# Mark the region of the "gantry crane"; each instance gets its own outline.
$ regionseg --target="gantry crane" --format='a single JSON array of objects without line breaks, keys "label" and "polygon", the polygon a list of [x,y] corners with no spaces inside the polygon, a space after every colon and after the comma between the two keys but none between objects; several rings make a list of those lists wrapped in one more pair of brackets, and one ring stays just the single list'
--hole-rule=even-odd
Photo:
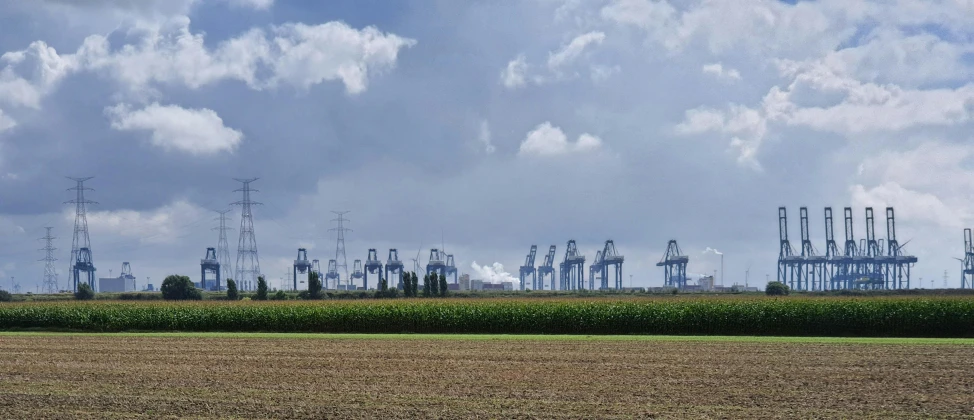
[{"label": "gantry crane", "polygon": [[683,254],[676,240],[669,240],[666,252],[660,262],[655,265],[659,267],[664,267],[664,285],[671,287],[675,287],[679,289],[684,289],[687,285],[687,280],[686,269],[689,261],[689,257]]},{"label": "gantry crane", "polygon": [[535,262],[537,250],[537,245],[531,245],[530,250],[525,259],[525,264],[519,268],[520,287],[523,292],[526,288],[527,278],[528,274],[532,276],[532,283],[531,290],[538,290],[538,279],[537,275],[538,271],[535,267]]},{"label": "gantry crane", "polygon": [[601,280],[600,290],[605,290],[607,281],[604,275],[603,268],[603,250],[597,250],[595,258],[592,264],[590,264],[589,283],[589,289],[593,289],[598,276]]},{"label": "gantry crane", "polygon": [[340,277],[337,268],[337,260],[332,259],[327,262],[327,271],[325,275],[325,288],[328,288],[329,281],[334,281],[335,289],[338,289],[340,281]]},{"label": "gantry crane", "polygon": [[548,279],[550,286],[550,290],[557,290],[554,272],[555,270],[553,266],[556,254],[556,245],[551,245],[542,265],[537,268],[538,278],[537,290],[544,290],[544,286],[546,278]]},{"label": "gantry crane", "polygon": [[[214,279],[215,290],[219,290],[219,285],[221,273],[221,267],[216,255],[216,248],[207,248],[205,258],[201,260],[201,288],[204,290],[209,290],[213,288],[207,288],[207,273],[211,273],[215,276]],[[125,265],[123,265],[123,271],[119,278],[125,278]]]},{"label": "gantry crane", "polygon": [[457,268],[455,264],[454,255],[452,254],[446,254],[446,261],[445,274],[448,278],[451,274],[454,279],[453,284],[458,284],[458,272]]},{"label": "gantry crane", "polygon": [[426,274],[429,275],[435,273],[439,276],[445,277],[447,268],[444,253],[434,247],[430,252],[428,263],[426,267]]},{"label": "gantry crane", "polygon": [[[368,249],[367,258],[364,265],[364,278],[363,280],[366,288],[368,288],[368,282],[369,274],[376,274],[380,279],[376,282],[377,286],[381,282],[382,276],[382,262],[378,258],[377,249]],[[388,277],[386,277],[387,281]]]},{"label": "gantry crane", "polygon": [[359,259],[355,259],[353,262],[353,270],[349,277],[350,281],[349,280],[350,285],[355,285],[355,279],[363,279],[363,288],[368,291],[368,284],[365,280],[365,274],[363,268],[362,261]]},{"label": "gantry crane", "polygon": [[399,258],[397,249],[389,249],[388,255],[385,267],[385,275],[387,280],[397,278],[398,280],[397,287],[402,290],[404,287],[403,283],[404,269],[404,264]]},{"label": "gantry crane", "polygon": [[292,268],[293,284],[293,290],[297,290],[298,280],[298,273],[306,274],[312,268],[312,264],[308,261],[307,252],[305,248],[299,248],[297,258],[294,260]]},{"label": "gantry crane", "polygon": [[560,265],[560,288],[563,290],[579,290],[583,289],[584,283],[584,269],[585,257],[578,252],[575,240],[568,240],[566,252],[563,262]]},{"label": "gantry crane", "polygon": [[623,287],[622,270],[622,266],[625,258],[617,252],[613,240],[606,240],[602,253],[601,269],[602,273],[602,289],[609,289],[609,268],[612,267],[614,276],[614,288],[621,291]]}]

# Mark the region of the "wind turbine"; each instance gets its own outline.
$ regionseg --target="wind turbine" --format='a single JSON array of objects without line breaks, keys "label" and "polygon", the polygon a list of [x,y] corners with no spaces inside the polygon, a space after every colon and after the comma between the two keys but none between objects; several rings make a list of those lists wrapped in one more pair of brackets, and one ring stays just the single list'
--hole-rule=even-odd
[{"label": "wind turbine", "polygon": [[746,270],[745,271],[745,288],[748,288],[749,272],[752,265],[752,264],[753,263],[749,262]]},{"label": "wind turbine", "polygon": [[422,271],[419,262],[420,255],[422,251],[422,246],[421,244],[419,248],[417,251],[416,257],[412,259],[414,267],[414,272],[418,274],[417,275],[421,273]]},{"label": "wind turbine", "polygon": [[[961,264],[962,284],[963,284],[965,277],[965,260],[960,258],[954,257],[953,256],[954,259],[959,261]],[[946,281],[945,283],[945,289],[946,287]]]}]

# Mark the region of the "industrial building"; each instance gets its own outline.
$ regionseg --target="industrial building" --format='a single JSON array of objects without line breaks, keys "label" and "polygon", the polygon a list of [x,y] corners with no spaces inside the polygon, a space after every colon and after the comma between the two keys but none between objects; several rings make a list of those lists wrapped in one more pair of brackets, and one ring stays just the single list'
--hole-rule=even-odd
[{"label": "industrial building", "polygon": [[111,278],[98,278],[98,291],[111,293],[132,292],[136,291],[136,279],[132,273],[130,262],[123,262],[122,269],[119,276]]}]

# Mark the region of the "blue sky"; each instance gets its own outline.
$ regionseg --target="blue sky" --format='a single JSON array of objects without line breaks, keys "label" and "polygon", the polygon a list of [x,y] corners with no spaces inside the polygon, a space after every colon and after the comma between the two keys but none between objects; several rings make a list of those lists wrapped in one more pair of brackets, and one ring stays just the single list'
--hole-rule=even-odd
[{"label": "blue sky", "polygon": [[[196,274],[206,246],[215,246],[213,212],[236,200],[234,177],[258,176],[257,236],[263,272],[273,279],[282,276],[300,245],[323,262],[335,254],[330,210],[351,210],[347,257],[365,259],[367,248],[399,248],[406,257],[443,241],[464,273],[498,279],[516,271],[530,245],[559,245],[559,260],[566,241],[575,238],[590,261],[605,239],[614,239],[636,286],[662,285],[662,272],[655,267],[669,239],[677,239],[691,257],[690,272],[711,273],[721,262],[707,247],[725,252],[725,283],[743,282],[746,267],[759,282],[774,271],[777,249],[776,209],[786,204],[793,219],[790,236],[798,238],[798,206],[810,206],[813,242],[824,253],[821,208],[854,206],[861,238],[863,207],[896,206],[900,240],[913,239],[907,250],[921,257],[913,276],[941,280],[946,269],[955,285],[962,227],[971,226],[970,130],[974,88],[971,84],[971,7],[955,2],[822,2],[629,0],[444,1],[127,0],[0,1],[0,195],[0,275],[32,290],[43,274],[39,240],[46,225],[55,226],[62,285],[70,247],[69,176],[92,175],[91,241],[100,276],[130,260],[136,276],[160,279],[170,273]],[[231,254],[235,259],[236,237],[231,233]]]}]

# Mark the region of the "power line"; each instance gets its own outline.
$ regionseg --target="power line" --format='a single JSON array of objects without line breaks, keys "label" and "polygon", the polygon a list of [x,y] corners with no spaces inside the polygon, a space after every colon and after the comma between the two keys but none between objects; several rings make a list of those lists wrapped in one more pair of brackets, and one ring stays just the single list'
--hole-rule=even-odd
[{"label": "power line", "polygon": [[98,203],[85,199],[84,192],[94,190],[84,186],[84,182],[94,177],[68,178],[78,183],[75,187],[67,190],[76,192],[76,199],[65,202],[65,204],[76,204],[76,213],[72,243],[71,259],[69,265],[74,291],[77,291],[80,279],[79,271],[86,272],[88,285],[95,289],[94,276],[95,269],[93,263],[86,213],[86,205]]},{"label": "power line", "polygon": [[225,210],[223,211],[218,211],[220,227],[212,229],[219,231],[219,237],[217,251],[217,260],[221,268],[221,278],[217,279],[218,285],[226,283],[226,278],[233,278],[233,267],[231,266],[228,241],[227,236],[227,231],[233,229],[227,226],[228,219],[227,214],[232,210]]},{"label": "power line", "polygon": [[346,281],[350,281],[348,274],[346,253],[345,249],[344,232],[352,230],[344,227],[344,223],[350,221],[344,218],[345,213],[346,215],[350,211],[333,211],[331,212],[339,216],[331,221],[338,223],[338,226],[328,230],[337,232],[336,255],[335,261],[336,259],[337,268],[339,267],[343,269],[345,276]]},{"label": "power line", "polygon": [[39,239],[46,241],[46,247],[40,250],[45,252],[45,257],[38,261],[44,261],[45,263],[43,285],[43,289],[45,293],[52,294],[58,292],[57,275],[54,263],[58,259],[54,256],[54,252],[57,248],[53,247],[53,240],[57,238],[52,236],[52,231],[53,227],[45,227],[46,231],[47,231],[45,237]]},{"label": "power line", "polygon": [[241,218],[235,274],[243,290],[255,290],[258,276],[260,275],[259,258],[253,222],[252,206],[263,204],[251,200],[251,193],[259,191],[251,188],[251,183],[259,178],[251,178],[249,179],[234,179],[243,184],[242,188],[236,190],[233,192],[242,192],[243,199],[231,204],[241,206]]}]

